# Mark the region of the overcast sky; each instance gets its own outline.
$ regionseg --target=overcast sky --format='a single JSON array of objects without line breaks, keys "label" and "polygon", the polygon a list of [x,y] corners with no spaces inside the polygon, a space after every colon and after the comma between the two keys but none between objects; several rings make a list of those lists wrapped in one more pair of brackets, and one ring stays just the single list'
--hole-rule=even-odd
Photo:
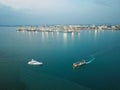
[{"label": "overcast sky", "polygon": [[119,17],[120,19],[120,0],[0,0],[0,24],[11,24],[9,25],[18,24],[40,24],[106,24],[104,23],[111,24],[119,24],[120,22]]}]

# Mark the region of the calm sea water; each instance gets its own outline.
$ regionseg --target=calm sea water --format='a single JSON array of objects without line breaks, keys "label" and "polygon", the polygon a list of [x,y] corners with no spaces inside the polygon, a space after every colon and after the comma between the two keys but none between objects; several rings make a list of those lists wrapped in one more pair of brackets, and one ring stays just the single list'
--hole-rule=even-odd
[{"label": "calm sea water", "polygon": [[[104,31],[85,30],[81,30],[80,33],[73,33],[43,32],[17,32],[15,27],[0,27],[0,90],[120,90],[120,31],[112,31],[108,30]],[[78,61],[83,58],[89,61],[91,54],[95,59],[95,60],[88,64],[79,68],[75,69],[73,69],[72,64],[77,61]],[[43,66],[31,66],[26,63],[32,59],[35,59],[44,63]]]}]

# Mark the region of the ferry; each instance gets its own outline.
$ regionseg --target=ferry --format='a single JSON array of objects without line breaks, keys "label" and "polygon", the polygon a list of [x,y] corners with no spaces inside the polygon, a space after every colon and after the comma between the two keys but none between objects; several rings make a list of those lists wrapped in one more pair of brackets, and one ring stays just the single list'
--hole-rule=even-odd
[{"label": "ferry", "polygon": [[76,68],[80,66],[82,66],[86,64],[86,62],[83,58],[82,60],[75,63],[73,63],[73,67]]},{"label": "ferry", "polygon": [[33,59],[27,63],[30,65],[42,65],[44,63],[40,62],[37,61]]}]

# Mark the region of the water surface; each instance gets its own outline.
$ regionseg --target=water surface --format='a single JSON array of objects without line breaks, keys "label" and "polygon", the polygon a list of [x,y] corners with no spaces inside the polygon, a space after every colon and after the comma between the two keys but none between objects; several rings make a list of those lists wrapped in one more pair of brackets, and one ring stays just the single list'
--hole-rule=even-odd
[{"label": "water surface", "polygon": [[[71,33],[49,32],[17,32],[15,27],[0,27],[0,90],[55,90],[120,90],[120,73],[119,68],[120,70],[120,53],[120,31],[113,31],[107,30],[103,31],[91,30],[81,30],[80,33]],[[75,69],[73,69],[72,64],[73,63],[83,58],[89,61],[91,54],[95,59],[95,60],[88,64],[82,67]],[[32,59],[32,58],[42,62],[45,64],[42,66],[31,66],[26,63]]]}]

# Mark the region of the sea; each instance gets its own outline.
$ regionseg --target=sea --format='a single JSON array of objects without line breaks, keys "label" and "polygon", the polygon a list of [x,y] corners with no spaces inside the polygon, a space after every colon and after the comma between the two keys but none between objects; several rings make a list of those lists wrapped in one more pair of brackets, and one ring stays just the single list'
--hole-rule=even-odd
[{"label": "sea", "polygon": [[[40,32],[16,31],[16,27],[0,27],[0,90],[120,90],[120,30],[81,30],[78,32],[67,33],[63,32]],[[87,63],[87,64],[77,68],[73,68],[73,63],[80,61],[81,59],[85,59]],[[40,62],[43,62],[43,65],[36,66],[30,65],[27,63],[33,59],[36,60]]]}]

